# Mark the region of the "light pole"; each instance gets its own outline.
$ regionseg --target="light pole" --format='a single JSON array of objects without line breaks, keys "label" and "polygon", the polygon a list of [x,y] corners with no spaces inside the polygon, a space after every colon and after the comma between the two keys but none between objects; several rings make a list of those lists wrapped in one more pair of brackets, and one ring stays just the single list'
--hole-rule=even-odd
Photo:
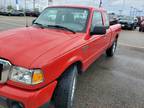
[{"label": "light pole", "polygon": [[0,0],[0,9],[2,9],[2,2],[3,4],[2,0]]},{"label": "light pole", "polygon": [[119,10],[119,14],[122,15],[123,10]]},{"label": "light pole", "polygon": [[125,2],[127,1],[123,0],[122,3],[122,10],[119,10],[122,16],[123,11],[125,8]]},{"label": "light pole", "polygon": [[12,4],[11,0],[9,0],[9,4],[12,5]]},{"label": "light pole", "polygon": [[135,15],[135,8],[133,7],[132,13],[132,17],[136,16]]},{"label": "light pole", "polygon": [[52,4],[53,0],[48,0],[48,6]]},{"label": "light pole", "polygon": [[4,10],[5,12],[7,7],[6,6],[6,0],[4,0]]},{"label": "light pole", "polygon": [[100,7],[102,7],[102,0],[100,0],[99,8]]},{"label": "light pole", "polygon": [[124,0],[123,1],[123,8],[125,8],[126,1]]},{"label": "light pole", "polygon": [[137,14],[137,8],[134,8],[133,15],[134,18]]},{"label": "light pole", "polygon": [[16,9],[19,10],[19,0],[15,0],[16,2]]},{"label": "light pole", "polygon": [[33,9],[35,12],[35,1],[37,0],[33,0]]},{"label": "light pole", "polygon": [[131,6],[130,9],[130,16],[132,16],[133,6]]},{"label": "light pole", "polygon": [[25,12],[24,11],[25,18],[25,26],[28,27],[28,22],[26,14],[26,7],[27,9],[26,4],[26,0],[25,1],[25,10],[24,8]]}]

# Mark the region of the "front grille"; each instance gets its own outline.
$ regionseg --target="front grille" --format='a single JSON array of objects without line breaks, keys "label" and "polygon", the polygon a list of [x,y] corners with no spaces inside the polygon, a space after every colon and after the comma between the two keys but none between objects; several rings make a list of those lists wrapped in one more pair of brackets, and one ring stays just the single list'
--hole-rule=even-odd
[{"label": "front grille", "polygon": [[11,66],[11,63],[8,61],[1,59],[0,60],[0,82],[1,84],[5,83],[8,79],[9,74]]},{"label": "front grille", "polygon": [[120,24],[128,25],[127,24],[129,23],[125,22],[120,22]]}]

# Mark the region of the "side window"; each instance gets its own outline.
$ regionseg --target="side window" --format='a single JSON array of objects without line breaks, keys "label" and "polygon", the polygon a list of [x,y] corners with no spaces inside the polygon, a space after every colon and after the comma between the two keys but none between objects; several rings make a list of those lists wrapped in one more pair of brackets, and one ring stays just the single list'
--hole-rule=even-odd
[{"label": "side window", "polygon": [[100,12],[96,12],[96,10],[93,15],[93,17],[91,27],[91,31],[93,31],[94,27],[102,27],[103,25],[102,16]]},{"label": "side window", "polygon": [[109,17],[106,12],[105,14],[104,12],[104,16],[105,20],[104,18],[105,22],[104,20],[105,24],[104,23],[105,27],[109,27],[110,24]]}]

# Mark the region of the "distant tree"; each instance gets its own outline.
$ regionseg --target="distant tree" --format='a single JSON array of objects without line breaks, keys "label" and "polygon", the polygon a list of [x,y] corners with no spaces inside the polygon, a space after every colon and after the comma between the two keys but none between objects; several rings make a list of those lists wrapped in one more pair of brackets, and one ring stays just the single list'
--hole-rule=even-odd
[{"label": "distant tree", "polygon": [[39,8],[35,8],[34,11],[38,12],[39,10]]},{"label": "distant tree", "polygon": [[7,7],[7,11],[8,9],[9,11],[13,9],[12,5],[8,5]]}]

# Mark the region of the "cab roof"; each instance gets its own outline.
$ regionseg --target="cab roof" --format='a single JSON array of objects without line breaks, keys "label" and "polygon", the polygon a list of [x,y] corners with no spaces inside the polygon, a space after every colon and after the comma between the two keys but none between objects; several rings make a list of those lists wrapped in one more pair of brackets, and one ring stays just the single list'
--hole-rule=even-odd
[{"label": "cab roof", "polygon": [[105,11],[107,11],[103,8],[97,8],[90,6],[83,6],[79,5],[81,6],[68,5],[56,5],[52,6],[47,6],[50,7],[59,7],[63,8],[61,7],[68,8],[79,8],[92,10]]}]

